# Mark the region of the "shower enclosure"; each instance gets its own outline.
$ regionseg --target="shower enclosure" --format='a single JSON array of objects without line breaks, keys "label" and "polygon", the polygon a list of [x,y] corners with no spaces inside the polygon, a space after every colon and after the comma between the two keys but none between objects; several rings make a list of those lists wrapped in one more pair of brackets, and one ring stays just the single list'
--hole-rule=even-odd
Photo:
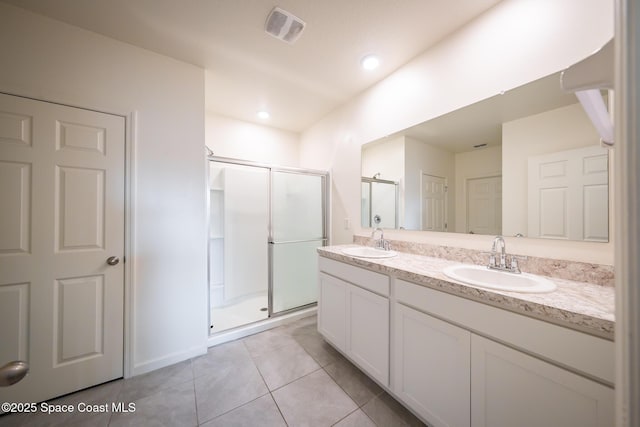
[{"label": "shower enclosure", "polygon": [[271,166],[224,158],[209,157],[209,265],[210,333],[214,334],[300,309],[317,303],[317,248],[327,244],[327,193],[328,173],[324,172]]}]

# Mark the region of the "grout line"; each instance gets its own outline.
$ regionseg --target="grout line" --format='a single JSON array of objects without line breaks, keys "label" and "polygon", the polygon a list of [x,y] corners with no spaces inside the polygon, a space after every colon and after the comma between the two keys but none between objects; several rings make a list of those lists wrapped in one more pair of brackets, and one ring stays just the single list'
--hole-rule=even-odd
[{"label": "grout line", "polygon": [[268,393],[270,394],[271,398],[274,403],[286,426],[289,426],[289,424],[286,419],[283,413],[274,396],[272,392]]},{"label": "grout line", "polygon": [[202,423],[198,422],[198,426],[202,425],[200,424],[205,424],[224,416],[230,413],[243,407],[256,401],[257,400],[262,398],[271,393],[266,393],[264,394],[259,396],[249,401],[230,409],[229,410],[214,417],[203,421]]},{"label": "grout line", "polygon": [[353,411],[349,413],[339,420],[335,422],[332,426],[335,426],[350,416],[359,411],[360,411],[374,424],[372,425],[378,426],[378,425],[365,411],[360,408],[362,407],[358,407]]},{"label": "grout line", "polygon": [[192,385],[193,387],[193,394],[194,402],[195,416],[196,426],[199,426],[200,424],[198,415],[198,411],[197,394],[195,384],[195,379],[194,377]]},{"label": "grout line", "polygon": [[281,389],[295,382],[315,373],[323,369],[324,368],[320,367],[318,368],[313,371],[303,375],[287,383],[280,386],[273,390],[270,390],[270,394]]}]

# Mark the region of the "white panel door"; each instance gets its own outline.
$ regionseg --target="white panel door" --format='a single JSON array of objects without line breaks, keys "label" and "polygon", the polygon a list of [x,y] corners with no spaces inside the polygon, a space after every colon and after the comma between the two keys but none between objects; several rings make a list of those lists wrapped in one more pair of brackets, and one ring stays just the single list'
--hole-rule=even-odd
[{"label": "white panel door", "polygon": [[422,209],[422,230],[431,231],[447,231],[446,209],[447,199],[446,195],[447,191],[446,178],[422,174],[422,199],[421,203]]},{"label": "white panel door", "polygon": [[551,426],[574,427],[609,427],[614,425],[614,389],[605,386],[490,340],[472,334],[471,378],[472,426],[477,427],[530,427]]},{"label": "white panel door", "polygon": [[528,163],[528,236],[547,238],[604,242],[608,241],[608,160],[607,149],[597,146],[565,151],[530,158]]},{"label": "white panel door", "polygon": [[0,401],[37,402],[123,376],[123,317],[124,275],[123,262],[110,266],[106,259],[113,256],[123,259],[124,250],[124,118],[110,115],[2,94],[0,102],[0,366],[12,360],[26,360],[30,366],[30,374],[12,387],[0,388]]},{"label": "white panel door", "polygon": [[467,182],[467,221],[468,227],[467,232],[472,234],[495,235],[502,235],[502,179],[499,175],[495,177],[489,177],[469,179]]}]

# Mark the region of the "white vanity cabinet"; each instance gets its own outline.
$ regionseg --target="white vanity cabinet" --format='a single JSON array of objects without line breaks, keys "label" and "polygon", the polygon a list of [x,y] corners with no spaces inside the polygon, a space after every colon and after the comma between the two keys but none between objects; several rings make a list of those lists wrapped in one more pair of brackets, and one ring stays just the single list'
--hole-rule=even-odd
[{"label": "white vanity cabinet", "polygon": [[[392,352],[395,361],[392,373],[394,393],[419,415],[435,426],[507,427],[518,426],[606,427],[614,424],[614,389],[601,383],[614,383],[614,347],[613,342],[538,320],[400,280],[395,280],[394,346]],[[410,340],[429,340],[417,344]]]},{"label": "white vanity cabinet", "polygon": [[470,426],[470,356],[471,332],[401,304],[396,304],[394,318],[394,343],[393,390],[396,395],[424,419],[429,421],[434,427],[447,426],[466,427]]},{"label": "white vanity cabinet", "polygon": [[386,275],[320,256],[320,284],[318,329],[325,338],[425,422],[434,427],[537,427],[541,426],[576,427],[611,427],[614,423],[614,343],[609,340],[400,279],[393,274]]},{"label": "white vanity cabinet", "polygon": [[389,385],[389,277],[384,275],[324,258],[320,258],[318,330],[325,338],[383,386]]}]

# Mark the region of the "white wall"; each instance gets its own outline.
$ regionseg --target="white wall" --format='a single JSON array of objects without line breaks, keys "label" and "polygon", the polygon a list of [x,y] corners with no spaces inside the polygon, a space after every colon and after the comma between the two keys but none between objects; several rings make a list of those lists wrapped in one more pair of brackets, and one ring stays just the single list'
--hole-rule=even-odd
[{"label": "white wall", "polygon": [[[348,230],[343,227],[345,218],[359,218],[360,145],[366,143],[561,70],[594,52],[613,37],[613,2],[609,0],[555,0],[537,1],[505,0],[440,43],[422,54],[387,78],[325,117],[302,135],[301,162],[304,166],[322,169],[331,167],[333,188],[332,211],[332,243],[351,242],[354,232],[362,234],[362,229]],[[536,241],[532,239],[520,239],[512,243],[508,240],[510,250],[523,254],[591,261],[602,263],[613,263],[611,250],[602,245],[585,243]],[[421,232],[389,232],[389,237],[465,247],[475,249],[488,249],[490,237]]]},{"label": "white wall", "polygon": [[455,225],[454,231],[464,233],[467,229],[467,194],[466,185],[468,179],[475,178],[502,175],[502,146],[491,146],[483,149],[460,153],[455,154],[455,198],[456,202]]},{"label": "white wall", "polygon": [[205,118],[205,135],[206,145],[213,150],[216,156],[226,157],[283,166],[295,167],[299,166],[299,134],[270,127],[250,123],[225,117],[207,110]]},{"label": "white wall", "polygon": [[397,137],[386,141],[367,145],[363,147],[362,154],[362,165],[361,163],[362,176],[371,178],[376,174],[380,173],[380,179],[400,182],[404,177],[404,169],[405,171],[404,158],[405,146],[404,137]]},{"label": "white wall", "polygon": [[422,227],[420,215],[422,197],[421,193],[423,173],[439,177],[445,178],[448,186],[451,191],[447,197],[447,217],[445,221],[449,224],[453,223],[450,219],[455,217],[455,193],[454,155],[453,153],[406,136],[405,141],[405,225],[407,229],[418,230]]},{"label": "white wall", "polygon": [[135,215],[132,232],[134,251],[127,260],[133,267],[134,274],[130,297],[132,317],[129,321],[132,347],[128,358],[134,375],[206,352],[207,326],[204,130],[204,73],[202,69],[0,3],[0,91],[123,115],[137,112],[133,137],[135,145],[134,184],[131,208]]}]

